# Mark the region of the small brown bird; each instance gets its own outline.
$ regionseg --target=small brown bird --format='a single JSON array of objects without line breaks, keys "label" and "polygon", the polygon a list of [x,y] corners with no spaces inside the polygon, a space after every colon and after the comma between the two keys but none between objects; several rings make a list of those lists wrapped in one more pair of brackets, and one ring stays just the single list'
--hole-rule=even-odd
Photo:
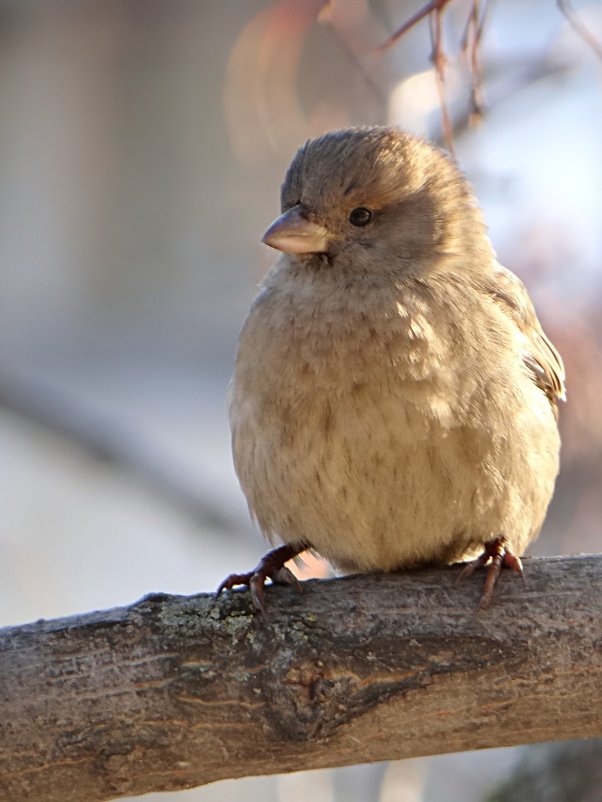
[{"label": "small brown bird", "polygon": [[230,401],[234,463],[253,516],[267,539],[285,543],[267,554],[252,572],[228,576],[217,592],[241,584],[250,586],[255,605],[262,609],[264,581],[293,581],[283,563],[310,548],[347,572],[377,572],[471,560],[465,573],[489,563],[480,607],[486,607],[503,565],[523,573],[519,557],[540,531],[553,490],[559,462],[558,399],[565,397],[562,359],[544,333],[522,282],[496,261],[477,202],[466,180],[446,153],[391,126],[335,131],[306,143],[293,158],[281,190],[282,213],[267,230],[262,241],[283,252],[263,282],[240,335]]}]

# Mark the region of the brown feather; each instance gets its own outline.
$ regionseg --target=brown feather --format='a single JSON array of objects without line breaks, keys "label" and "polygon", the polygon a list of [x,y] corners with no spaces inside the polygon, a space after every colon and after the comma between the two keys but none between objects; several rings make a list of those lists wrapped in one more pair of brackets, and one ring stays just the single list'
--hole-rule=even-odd
[{"label": "brown feather", "polygon": [[531,372],[536,385],[541,388],[549,399],[554,409],[557,409],[558,400],[566,400],[565,383],[565,370],[560,354],[543,331],[525,287],[518,277],[500,265],[492,274],[490,283],[487,288],[490,293],[517,325],[526,338],[526,349],[523,360]]}]

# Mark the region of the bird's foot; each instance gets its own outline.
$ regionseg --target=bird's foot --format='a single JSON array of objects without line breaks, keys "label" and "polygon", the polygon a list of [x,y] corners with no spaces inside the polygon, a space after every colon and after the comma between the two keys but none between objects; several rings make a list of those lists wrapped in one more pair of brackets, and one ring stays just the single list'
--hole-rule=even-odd
[{"label": "bird's foot", "polygon": [[479,610],[487,608],[491,601],[495,585],[503,568],[509,568],[518,573],[524,583],[524,575],[521,560],[511,550],[505,537],[500,536],[484,544],[484,551],[478,558],[466,564],[459,576],[458,581],[462,580],[472,575],[475,570],[488,564],[487,572],[483,589],[478,608]]},{"label": "bird's foot", "polygon": [[255,568],[248,573],[238,574],[231,574],[222,581],[215,594],[216,599],[224,589],[229,589],[241,585],[249,587],[253,604],[258,611],[265,612],[264,593],[265,582],[269,578],[275,583],[293,585],[300,591],[301,587],[299,581],[289,569],[284,564],[305,550],[306,546],[283,545],[270,551],[263,557]]}]

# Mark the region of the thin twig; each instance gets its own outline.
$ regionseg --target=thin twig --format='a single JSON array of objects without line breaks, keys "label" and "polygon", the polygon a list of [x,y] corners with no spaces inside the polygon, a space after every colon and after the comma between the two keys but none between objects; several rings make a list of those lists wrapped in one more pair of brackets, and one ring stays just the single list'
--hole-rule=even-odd
[{"label": "thin twig", "polygon": [[429,18],[432,49],[431,57],[435,70],[436,84],[439,98],[442,126],[446,146],[452,155],[455,155],[453,129],[445,94],[445,69],[447,61],[442,42],[442,21],[443,5],[439,8],[435,9]]},{"label": "thin twig", "polygon": [[425,17],[433,12],[440,12],[451,0],[431,0],[423,6],[423,7],[405,22],[379,47],[379,51],[387,49],[397,42],[401,37]]},{"label": "thin twig", "polygon": [[[553,76],[566,74],[570,68],[570,64],[566,62],[554,62],[547,58],[543,58],[535,61],[528,62],[501,86],[491,88],[489,92],[488,109],[495,109],[535,83]],[[456,139],[470,127],[472,120],[472,109],[460,109],[451,121]],[[432,140],[445,147],[445,136],[442,128],[432,134]],[[505,74],[508,70],[509,65],[506,61],[499,70]],[[490,65],[491,71],[495,72],[494,65]]]},{"label": "thin twig", "polygon": [[598,41],[574,10],[569,0],[557,0],[557,4],[559,9],[578,36],[584,40],[594,51],[598,58],[602,59],[602,43]]},{"label": "thin twig", "polygon": [[470,10],[462,42],[462,50],[468,61],[471,77],[470,106],[470,120],[472,124],[482,118],[486,107],[483,85],[482,68],[480,58],[480,47],[484,29],[484,23],[490,7],[490,1],[486,0],[481,14],[480,0],[473,0]]},{"label": "thin twig", "polygon": [[[434,66],[435,78],[439,100],[442,124],[446,146],[450,152],[454,154],[453,128],[445,94],[445,69],[447,60],[443,45],[442,24],[443,11],[451,0],[431,0],[407,20],[380,46],[378,50],[383,51],[395,44],[400,38],[418,23],[428,16],[432,48],[431,55],[431,60]],[[475,41],[473,57],[476,68],[474,75],[479,75],[479,70],[476,51],[480,42],[479,27],[475,24]],[[478,0],[474,0],[478,22]],[[477,99],[472,104],[477,106]],[[473,86],[477,85],[476,81],[473,81]],[[482,97],[475,94],[475,98]]]}]

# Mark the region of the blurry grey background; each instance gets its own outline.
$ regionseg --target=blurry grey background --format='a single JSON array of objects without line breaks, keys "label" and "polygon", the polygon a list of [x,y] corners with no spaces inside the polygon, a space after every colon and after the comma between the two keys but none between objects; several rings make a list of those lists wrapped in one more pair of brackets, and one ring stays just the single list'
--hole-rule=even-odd
[{"label": "blurry grey background", "polygon": [[[383,54],[375,48],[422,4],[400,0],[299,0],[220,2],[193,0],[0,0],[0,625],[130,603],[148,591],[190,593],[213,589],[228,571],[248,568],[265,547],[251,526],[231,467],[225,397],[238,330],[258,281],[274,258],[259,238],[278,210],[279,185],[291,156],[305,138],[342,125],[393,122],[430,137],[440,137],[439,106],[431,67],[428,24],[419,25]],[[602,62],[549,0],[500,0],[492,6],[481,54],[489,110],[479,127],[467,126],[469,71],[457,51],[469,6],[460,0],[451,4],[445,26],[450,56],[446,90],[457,127],[456,154],[480,197],[500,259],[526,281],[546,327],[567,362],[569,403],[562,409],[563,471],[544,533],[532,551],[541,554],[600,550],[602,435],[602,282]],[[495,750],[482,773],[483,756],[468,754],[369,767],[231,782],[156,799],[225,800],[378,800],[392,802],[483,799],[484,788],[513,764],[521,750]],[[573,3],[592,34],[602,40],[602,3]]]}]

